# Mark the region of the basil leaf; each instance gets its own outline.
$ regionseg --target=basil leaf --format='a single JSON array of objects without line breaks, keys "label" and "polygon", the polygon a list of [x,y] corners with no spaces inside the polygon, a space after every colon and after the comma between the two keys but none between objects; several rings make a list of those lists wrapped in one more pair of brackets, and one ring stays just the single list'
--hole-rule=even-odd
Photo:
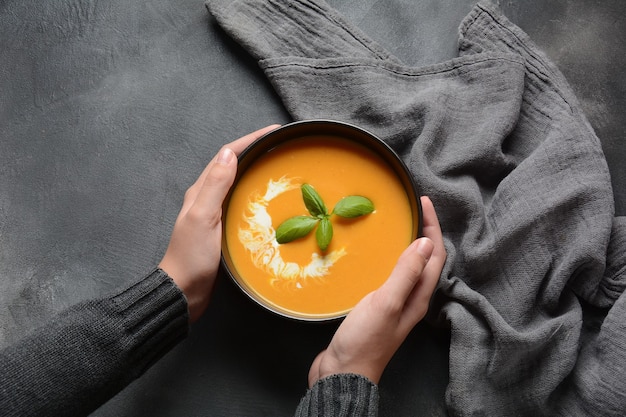
[{"label": "basil leaf", "polygon": [[331,223],[328,217],[322,218],[318,227],[316,231],[316,238],[319,248],[323,251],[325,251],[329,245],[333,235],[333,231]]},{"label": "basil leaf", "polygon": [[350,218],[358,217],[373,212],[375,208],[371,200],[365,197],[359,196],[349,196],[341,199],[336,205],[333,211],[333,213],[341,217]]},{"label": "basil leaf", "polygon": [[320,196],[311,185],[307,184],[303,184],[301,187],[302,194],[305,205],[310,214],[315,217],[320,217],[327,215],[327,209],[323,201]]},{"label": "basil leaf", "polygon": [[276,241],[280,244],[287,243],[299,238],[306,236],[315,226],[319,220],[315,218],[307,216],[296,216],[288,219],[284,222],[280,224],[276,230]]}]

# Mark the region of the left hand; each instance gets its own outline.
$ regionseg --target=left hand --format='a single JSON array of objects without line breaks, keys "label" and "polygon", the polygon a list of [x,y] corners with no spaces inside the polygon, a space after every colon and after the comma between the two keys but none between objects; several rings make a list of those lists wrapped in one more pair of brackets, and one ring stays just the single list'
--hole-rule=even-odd
[{"label": "left hand", "polygon": [[280,125],[271,125],[240,138],[224,146],[206,167],[198,179],[186,192],[181,210],[177,218],[167,250],[159,265],[174,281],[186,296],[191,322],[197,321],[208,305],[220,261],[222,230],[222,203],[235,179],[237,168],[237,156],[251,143],[266,133],[278,127]]}]

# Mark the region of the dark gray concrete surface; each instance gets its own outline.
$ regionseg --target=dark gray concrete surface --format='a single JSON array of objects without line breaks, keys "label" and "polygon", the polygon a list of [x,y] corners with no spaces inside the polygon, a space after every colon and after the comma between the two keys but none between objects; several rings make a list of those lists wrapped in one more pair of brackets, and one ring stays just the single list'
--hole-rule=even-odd
[{"label": "dark gray concrete surface", "polygon": [[[103,294],[149,270],[162,256],[185,190],[221,145],[259,127],[291,120],[253,60],[219,30],[199,0],[62,0],[53,2],[2,0],[0,4],[0,347],[8,345],[58,311],[81,300]],[[335,324],[301,324],[276,317],[252,305],[225,277],[220,277],[212,306],[187,339],[141,378],[96,412],[95,416],[290,416],[306,387],[306,377],[311,360],[330,340]],[[626,2],[619,0],[505,0],[498,2],[507,16],[529,34],[566,75],[602,142],[611,171],[618,214],[626,214],[626,80],[622,75],[626,62]],[[439,62],[456,56],[457,26],[475,2],[467,0],[329,0],[330,4],[407,64],[418,66]],[[446,415],[443,406],[447,374],[447,331],[420,324],[393,359],[381,384],[381,416]]]}]

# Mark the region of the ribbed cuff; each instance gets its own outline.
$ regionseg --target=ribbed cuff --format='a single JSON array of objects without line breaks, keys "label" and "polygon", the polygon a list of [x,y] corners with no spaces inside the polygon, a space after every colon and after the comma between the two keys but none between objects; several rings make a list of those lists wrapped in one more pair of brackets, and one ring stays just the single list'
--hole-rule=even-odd
[{"label": "ribbed cuff", "polygon": [[336,417],[361,416],[374,417],[378,415],[378,407],[379,395],[377,385],[372,382],[364,376],[353,374],[337,374],[320,379],[307,392],[300,402],[295,415],[297,417],[311,416]]},{"label": "ribbed cuff", "polygon": [[142,373],[187,336],[189,328],[189,317],[187,303],[183,293],[169,276],[162,269],[156,269],[143,279],[113,296],[111,301],[115,307],[117,318],[123,327],[128,350],[129,359],[135,363],[138,376]]},{"label": "ribbed cuff", "polygon": [[137,282],[110,296],[79,303],[62,312],[36,331],[0,352],[0,373],[5,380],[11,382],[0,387],[0,416],[54,416],[87,415],[125,387],[185,337],[188,331],[187,304],[182,292],[163,271],[155,270]]}]

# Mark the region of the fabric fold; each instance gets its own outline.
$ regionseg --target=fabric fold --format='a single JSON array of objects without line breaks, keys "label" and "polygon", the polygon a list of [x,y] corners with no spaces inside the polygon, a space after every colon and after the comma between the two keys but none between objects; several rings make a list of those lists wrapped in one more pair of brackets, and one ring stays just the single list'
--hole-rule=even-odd
[{"label": "fabric fold", "polygon": [[[417,68],[404,65],[331,9],[324,1],[211,0],[207,6],[223,28],[253,55],[294,119],[327,118],[358,124],[382,138],[401,155],[423,192],[432,198],[442,226],[449,257],[430,311],[437,323],[451,327],[450,376],[446,399],[450,415],[570,415],[594,409],[601,389],[580,371],[586,362],[600,366],[602,378],[624,380],[603,363],[579,356],[579,352],[594,352],[600,340],[610,339],[607,356],[626,364],[626,334],[616,321],[608,321],[591,336],[583,330],[586,306],[617,309],[624,286],[623,262],[626,242],[615,222],[611,181],[601,145],[563,75],[524,33],[488,2],[478,3],[459,26],[459,57],[439,64]],[[616,404],[626,408],[626,395],[607,390]],[[574,393],[588,392],[587,402],[570,402]]]},{"label": "fabric fold", "polygon": [[346,49],[355,56],[400,62],[358,29],[350,24],[325,2],[303,0],[291,2],[271,0],[256,0],[243,2],[226,0],[214,0],[205,3],[209,11],[223,28],[255,58],[260,59],[286,56],[312,58],[341,57]]}]

